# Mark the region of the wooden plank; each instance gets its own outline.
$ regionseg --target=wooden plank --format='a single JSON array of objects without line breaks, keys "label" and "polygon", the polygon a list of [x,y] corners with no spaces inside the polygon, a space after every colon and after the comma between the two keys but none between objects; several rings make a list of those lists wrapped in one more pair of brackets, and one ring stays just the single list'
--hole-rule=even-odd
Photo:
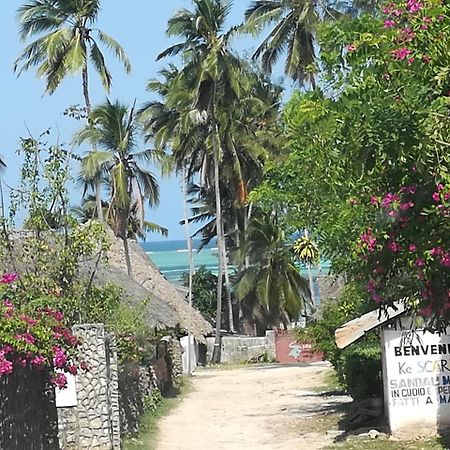
[{"label": "wooden plank", "polygon": [[379,308],[369,312],[358,318],[351,320],[335,331],[335,337],[336,343],[339,349],[343,349],[363,336],[369,331],[380,326],[393,318],[402,314],[408,309],[405,305],[407,299],[402,299],[402,300],[394,302],[393,305],[383,310]]}]

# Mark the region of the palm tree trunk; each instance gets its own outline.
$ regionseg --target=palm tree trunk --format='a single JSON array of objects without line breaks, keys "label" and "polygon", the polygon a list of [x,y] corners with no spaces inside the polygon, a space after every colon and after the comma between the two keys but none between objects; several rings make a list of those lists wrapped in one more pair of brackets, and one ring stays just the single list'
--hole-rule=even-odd
[{"label": "palm tree trunk", "polygon": [[99,223],[103,223],[104,220],[103,215],[103,211],[101,193],[101,180],[99,176],[96,180],[95,188],[96,204],[97,216]]},{"label": "palm tree trunk", "polygon": [[[88,68],[87,61],[84,65],[82,72],[82,78],[83,94],[85,102],[86,112],[87,116],[87,120],[89,123],[89,115],[92,109],[91,104],[89,93],[89,85]],[[100,223],[104,222],[101,197],[101,178],[96,180],[95,187],[96,206],[97,214],[97,218]],[[93,148],[94,152],[96,150],[96,146],[94,144]]]},{"label": "palm tree trunk", "polygon": [[84,97],[87,116],[90,114],[91,110],[91,104],[89,94],[89,90],[88,85],[89,87],[88,74],[88,69],[87,62],[86,62],[83,68],[82,73],[82,77],[83,95]]},{"label": "palm tree trunk", "polygon": [[231,333],[235,333],[234,319],[233,314],[233,309],[231,291],[231,285],[229,276],[228,263],[228,258],[227,253],[225,236],[223,226],[222,231],[223,234],[221,239],[222,247],[221,251],[223,252],[222,259],[224,267],[225,287],[226,294],[227,300],[228,311],[229,325],[229,330]]},{"label": "palm tree trunk", "polygon": [[126,264],[128,275],[130,277],[132,277],[132,268],[130,256],[128,239],[125,230],[125,233],[122,238],[123,241],[124,249]]},{"label": "palm tree trunk", "polygon": [[214,347],[212,358],[213,363],[219,364],[221,360],[221,332],[222,310],[222,293],[223,261],[222,240],[223,236],[222,225],[223,225],[222,218],[221,204],[220,183],[219,158],[217,141],[219,140],[217,125],[215,122],[214,113],[212,114],[214,135],[213,137],[214,176],[216,222],[216,226],[218,242],[218,270],[217,293],[216,327]]},{"label": "palm tree trunk", "polygon": [[[193,296],[193,278],[195,270],[193,255],[192,239],[190,235],[189,225],[188,210],[188,177],[186,168],[183,163],[182,175],[183,179],[182,183],[183,187],[184,213],[184,222],[186,237],[188,251],[189,265],[189,273],[188,296],[188,303],[192,308]],[[188,375],[191,375],[192,371],[191,362],[191,334],[189,331],[188,336],[187,356],[188,364]]]}]

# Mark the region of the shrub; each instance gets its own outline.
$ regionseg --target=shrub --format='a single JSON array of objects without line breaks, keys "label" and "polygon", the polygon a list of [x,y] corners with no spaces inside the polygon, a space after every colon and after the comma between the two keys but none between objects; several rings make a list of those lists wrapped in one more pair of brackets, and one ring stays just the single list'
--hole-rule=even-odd
[{"label": "shrub", "polygon": [[335,340],[335,330],[347,322],[363,314],[373,308],[365,292],[357,284],[350,284],[345,287],[338,300],[330,299],[323,302],[319,312],[322,317],[308,325],[306,329],[299,331],[299,339],[311,342],[313,349],[324,353],[325,357],[335,368],[339,382],[354,398],[358,399],[382,395],[381,364],[381,357],[378,331],[373,331],[345,350],[338,349]]},{"label": "shrub", "polygon": [[340,362],[342,369],[342,373],[346,388],[348,392],[355,400],[359,400],[371,397],[383,397],[382,367],[381,360],[381,349],[379,343],[358,343],[343,351]]}]

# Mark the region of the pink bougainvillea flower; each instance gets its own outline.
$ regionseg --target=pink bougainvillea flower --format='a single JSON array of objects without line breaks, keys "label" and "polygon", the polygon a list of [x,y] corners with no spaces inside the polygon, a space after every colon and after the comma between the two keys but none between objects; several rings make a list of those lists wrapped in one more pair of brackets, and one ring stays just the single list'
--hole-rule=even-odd
[{"label": "pink bougainvillea flower", "polygon": [[409,58],[408,57],[407,63],[408,65],[412,65],[414,62],[415,58],[413,57]]},{"label": "pink bougainvillea flower", "polygon": [[367,248],[370,253],[374,252],[376,248],[377,241],[373,234],[371,229],[369,227],[366,232],[362,233],[360,237],[361,242],[362,242],[367,245]]},{"label": "pink bougainvillea flower", "polygon": [[44,357],[40,355],[37,355],[39,356],[36,356],[32,359],[31,364],[34,366],[41,367],[45,364],[45,360],[46,361]]},{"label": "pink bougainvillea flower", "polygon": [[59,347],[54,347],[54,355],[53,362],[56,368],[61,368],[66,364],[67,360],[67,356],[63,350]]},{"label": "pink bougainvillea flower", "polygon": [[443,250],[442,247],[438,246],[439,247],[433,247],[430,251],[430,255],[434,257],[439,256],[441,256],[443,254]]},{"label": "pink bougainvillea flower", "polygon": [[450,252],[447,252],[443,254],[441,260],[441,265],[448,268],[450,267]]},{"label": "pink bougainvillea flower", "polygon": [[379,201],[378,197],[374,196],[372,196],[370,201],[371,205],[375,206],[379,206]]},{"label": "pink bougainvillea flower", "polygon": [[416,259],[415,264],[416,267],[424,267],[425,265],[425,260],[421,258],[417,258],[419,259]]},{"label": "pink bougainvillea flower", "polygon": [[377,303],[381,303],[382,301],[382,297],[378,294],[377,293],[373,293],[372,295],[372,299]]},{"label": "pink bougainvillea flower", "polygon": [[414,253],[415,252],[417,251],[417,246],[414,244],[410,244],[409,247],[409,251]]},{"label": "pink bougainvillea flower", "polygon": [[422,3],[416,0],[408,0],[407,3],[407,8],[408,12],[413,13],[420,11],[423,7]]},{"label": "pink bougainvillea flower", "polygon": [[35,344],[36,340],[34,336],[29,333],[25,333],[21,334],[17,334],[15,337],[15,339],[25,342],[32,345]]},{"label": "pink bougainvillea flower", "polygon": [[13,369],[13,365],[12,362],[6,359],[4,351],[0,351],[0,376],[4,375],[8,375],[12,373]]},{"label": "pink bougainvillea flower", "polygon": [[386,20],[384,20],[384,27],[387,28],[391,28],[395,26],[395,21],[388,19]]},{"label": "pink bougainvillea flower", "polygon": [[439,192],[444,190],[445,188],[445,187],[442,183],[438,183],[436,186],[436,187]]},{"label": "pink bougainvillea flower", "polygon": [[401,197],[396,194],[391,193],[387,193],[383,198],[381,203],[381,207],[386,209],[386,208],[390,207],[392,203],[399,202]]},{"label": "pink bougainvillea flower", "polygon": [[354,44],[349,44],[351,45],[347,45],[346,48],[348,52],[353,52],[357,50],[357,46]]},{"label": "pink bougainvillea flower", "polygon": [[396,241],[392,240],[388,241],[388,247],[391,252],[396,253],[400,251],[401,250],[401,246]]},{"label": "pink bougainvillea flower", "polygon": [[51,378],[50,382],[59,388],[62,389],[66,388],[67,384],[67,378],[65,374],[59,373],[52,378]]},{"label": "pink bougainvillea flower", "polygon": [[395,60],[402,61],[406,59],[412,52],[411,50],[405,47],[400,48],[395,50],[392,50],[391,53]]},{"label": "pink bougainvillea flower", "polygon": [[26,323],[31,327],[35,326],[37,324],[37,320],[33,319],[30,317],[26,315],[22,315],[21,314],[20,319]]},{"label": "pink bougainvillea flower", "polygon": [[427,64],[431,62],[431,57],[427,56],[429,55],[425,55],[422,57],[422,61]]},{"label": "pink bougainvillea flower", "polygon": [[414,202],[410,201],[403,203],[400,204],[400,209],[404,211],[410,209],[414,207]]},{"label": "pink bougainvillea flower", "polygon": [[432,316],[432,308],[431,304],[429,304],[425,307],[421,308],[419,312],[423,317],[428,318]]},{"label": "pink bougainvillea flower", "polygon": [[404,193],[414,195],[417,191],[417,186],[415,185],[406,185],[408,186],[403,186],[400,190],[401,193]]},{"label": "pink bougainvillea flower", "polygon": [[78,370],[77,366],[73,365],[70,365],[67,369],[69,373],[71,373],[73,375],[77,375],[78,371]]},{"label": "pink bougainvillea flower", "polygon": [[18,279],[18,275],[15,273],[4,273],[0,280],[0,284],[11,284]]},{"label": "pink bougainvillea flower", "polygon": [[432,196],[432,197],[435,202],[439,202],[440,200],[440,196],[439,192],[434,192]]}]

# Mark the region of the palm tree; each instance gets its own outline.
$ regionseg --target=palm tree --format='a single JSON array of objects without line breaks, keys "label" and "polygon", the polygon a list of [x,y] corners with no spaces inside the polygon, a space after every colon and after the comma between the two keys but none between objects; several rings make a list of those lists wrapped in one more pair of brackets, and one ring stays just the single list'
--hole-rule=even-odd
[{"label": "palm tree", "polygon": [[216,337],[213,358],[215,362],[220,362],[220,342],[222,287],[221,280],[226,259],[225,254],[225,238],[223,228],[220,187],[220,167],[222,155],[221,140],[221,125],[218,119],[219,110],[225,103],[232,104],[235,99],[239,97],[241,88],[246,79],[241,61],[230,49],[230,41],[237,28],[224,31],[225,24],[232,5],[231,1],[223,0],[193,0],[194,10],[181,9],[168,22],[167,35],[180,37],[182,41],[168,48],[159,55],[158,59],[181,54],[185,63],[180,75],[188,80],[193,80],[193,109],[197,114],[198,121],[206,124],[208,129],[207,140],[206,144],[213,158],[216,219],[219,253],[219,267],[217,295]]},{"label": "palm tree", "polygon": [[[168,237],[168,229],[155,223],[145,220],[142,221],[138,216],[138,206],[136,202],[131,206],[127,233],[127,237],[135,240],[140,239],[145,240],[147,233],[157,233],[164,237]],[[71,209],[72,213],[79,222],[83,223],[87,223],[95,217],[96,209],[96,201],[95,197],[89,195],[84,197],[80,206],[76,206]],[[110,209],[110,204],[106,201],[102,201],[102,207],[104,215],[107,216]],[[112,227],[113,223],[111,221],[107,224]]]},{"label": "palm tree", "polygon": [[258,34],[269,24],[276,24],[254,53],[253,58],[261,60],[263,69],[270,73],[282,54],[286,53],[285,74],[297,82],[308,82],[315,88],[315,75],[317,71],[315,64],[315,38],[318,24],[322,17],[333,17],[334,11],[323,3],[319,3],[315,0],[257,0],[252,2],[245,14],[247,29],[254,34]]},{"label": "palm tree", "polygon": [[84,99],[88,114],[91,107],[88,85],[88,61],[90,60],[100,79],[106,91],[110,91],[112,76],[106,65],[104,56],[98,43],[104,44],[122,62],[127,73],[131,71],[131,65],[125,52],[118,42],[101,30],[94,28],[100,9],[100,0],[31,0],[26,4],[20,7],[18,11],[18,18],[20,25],[20,38],[25,41],[30,37],[38,36],[36,40],[27,45],[15,63],[15,69],[20,73],[33,67],[37,67],[37,75],[46,79],[46,92],[52,95],[66,76],[81,72]]},{"label": "palm tree", "polygon": [[83,169],[87,171],[84,175],[87,179],[91,179],[99,169],[108,175],[110,196],[110,206],[107,219],[111,221],[115,234],[123,240],[127,270],[131,277],[132,271],[128,245],[128,232],[132,208],[136,207],[136,215],[139,219],[142,230],[144,218],[144,200],[147,200],[150,206],[158,205],[159,199],[159,188],[154,175],[139,164],[152,162],[156,156],[152,150],[135,151],[138,128],[134,106],[131,110],[118,102],[112,103],[108,102],[93,109],[90,115],[88,125],[76,134],[74,142],[79,145],[86,142],[97,146],[99,150],[95,152],[96,163],[91,165],[86,164]]},{"label": "palm tree", "polygon": [[[37,67],[37,76],[46,79],[46,93],[53,94],[65,77],[72,74],[81,73],[82,77],[82,86],[87,117],[91,111],[91,102],[89,92],[89,59],[94,69],[98,74],[105,91],[109,93],[112,81],[112,76],[106,64],[104,55],[100,47],[100,43],[111,51],[122,62],[127,73],[131,71],[131,65],[125,52],[118,42],[101,30],[94,28],[100,9],[100,0],[31,0],[18,9],[18,18],[20,25],[20,37],[24,41],[31,37],[38,37],[34,41],[27,45],[15,62],[14,68],[19,74],[33,67]],[[101,203],[101,181],[95,177],[93,181],[96,194],[97,213],[99,221],[103,222]]]},{"label": "palm tree", "polygon": [[286,241],[283,230],[278,224],[276,218],[266,214],[253,218],[250,223],[247,232],[246,240],[244,244],[245,253],[249,256],[250,265],[239,273],[236,284],[236,291],[239,298],[244,301],[257,304],[263,307],[263,315],[269,323],[264,325],[277,326],[281,323],[287,324],[286,318],[297,320],[306,303],[309,303],[311,298],[307,280],[301,276],[294,263],[290,249]]}]

